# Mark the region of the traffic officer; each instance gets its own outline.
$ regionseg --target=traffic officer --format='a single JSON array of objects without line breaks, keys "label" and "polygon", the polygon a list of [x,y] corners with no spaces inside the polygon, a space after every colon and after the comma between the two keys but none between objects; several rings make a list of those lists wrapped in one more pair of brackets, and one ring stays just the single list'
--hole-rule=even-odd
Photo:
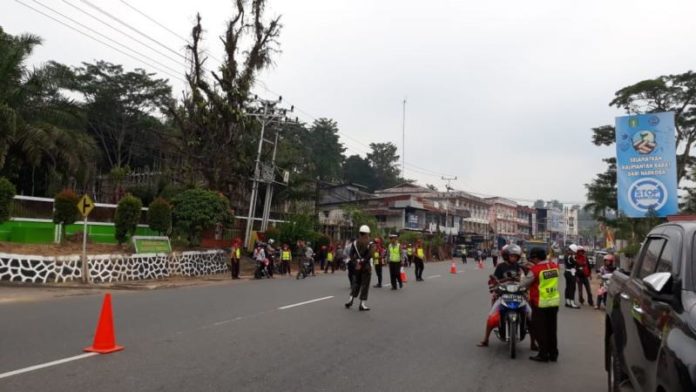
[{"label": "traffic officer", "polygon": [[292,258],[292,254],[288,244],[283,244],[281,252],[281,270],[283,274],[291,274],[291,269],[290,265]]},{"label": "traffic officer", "polygon": [[355,262],[355,273],[348,302],[344,304],[346,308],[351,308],[355,298],[359,297],[360,300],[359,311],[369,311],[370,309],[366,304],[370,285],[371,273],[371,268],[370,257],[375,245],[370,240],[369,236],[370,232],[370,228],[366,225],[362,225],[359,230],[359,236],[358,240],[354,241],[351,247],[350,256],[351,260]]},{"label": "traffic officer", "polygon": [[325,254],[326,262],[324,269],[324,273],[328,273],[329,266],[330,267],[333,274],[335,272],[334,257],[334,248],[333,244],[330,244],[327,249]]},{"label": "traffic officer", "polygon": [[422,241],[421,239],[418,239],[416,244],[415,251],[415,255],[414,259],[415,269],[416,281],[423,281],[422,276],[424,268],[425,254]]},{"label": "traffic officer", "polygon": [[529,296],[532,309],[532,335],[538,343],[539,351],[537,355],[529,358],[539,362],[557,361],[559,355],[557,341],[557,319],[560,302],[560,294],[558,290],[558,282],[560,274],[558,265],[554,262],[546,259],[546,252],[543,248],[535,247],[530,252],[530,261],[534,264],[530,269],[531,274],[523,281],[522,286],[530,287]]},{"label": "traffic officer", "polygon": [[232,279],[239,279],[240,266],[241,252],[241,239],[235,239],[232,243],[230,255],[231,257],[231,275]]},{"label": "traffic officer", "polygon": [[377,275],[378,283],[373,287],[377,288],[381,288],[382,286],[383,275],[382,274],[384,262],[384,249],[382,245],[382,241],[379,237],[375,239],[375,244],[372,256],[373,261],[376,277]]},{"label": "traffic officer", "polygon": [[397,235],[392,233],[389,237],[390,239],[390,243],[387,250],[389,265],[390,278],[391,282],[391,290],[397,290],[397,280],[399,285],[399,288],[403,288],[403,283],[401,280],[400,270],[401,266],[401,249],[400,245],[397,241]]},{"label": "traffic officer", "polygon": [[410,243],[408,243],[407,248],[407,256],[406,267],[409,267],[413,262],[413,245]]}]

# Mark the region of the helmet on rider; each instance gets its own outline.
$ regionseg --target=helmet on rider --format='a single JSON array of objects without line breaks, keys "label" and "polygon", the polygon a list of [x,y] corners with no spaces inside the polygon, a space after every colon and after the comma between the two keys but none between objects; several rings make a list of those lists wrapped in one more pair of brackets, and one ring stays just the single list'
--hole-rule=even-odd
[{"label": "helmet on rider", "polygon": [[610,254],[606,254],[605,256],[604,254],[603,260],[605,264],[613,264],[615,260],[615,259],[614,255]]},{"label": "helmet on rider", "polygon": [[502,249],[501,252],[501,256],[505,262],[509,261],[509,254],[510,256],[509,249],[509,245],[505,245]]},{"label": "helmet on rider", "polygon": [[362,225],[359,229],[359,233],[362,234],[370,234],[370,229],[368,225]]},{"label": "helmet on rider", "polygon": [[269,245],[273,245],[274,244],[274,240],[273,239],[269,239],[268,243]]},{"label": "helmet on rider", "polygon": [[[520,260],[522,254],[522,250],[521,247],[515,244],[514,244],[507,246],[508,260],[505,260],[509,262],[516,262]],[[513,256],[517,257],[513,260],[512,258]]]}]

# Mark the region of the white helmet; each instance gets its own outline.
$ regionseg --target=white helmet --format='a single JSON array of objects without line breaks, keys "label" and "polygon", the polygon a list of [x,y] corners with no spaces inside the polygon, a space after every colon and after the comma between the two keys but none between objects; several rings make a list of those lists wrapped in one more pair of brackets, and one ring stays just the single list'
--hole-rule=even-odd
[{"label": "white helmet", "polygon": [[269,239],[268,243],[272,245],[274,242],[274,240],[273,239]]},{"label": "white helmet", "polygon": [[572,251],[570,252],[576,253],[578,250],[578,246],[575,244],[571,244],[569,247],[569,249]]},{"label": "white helmet", "polygon": [[522,251],[521,247],[515,244],[511,244],[507,249],[510,255],[516,255],[520,257],[521,257],[522,253]]},{"label": "white helmet", "polygon": [[370,234],[370,229],[368,225],[362,225],[359,230],[359,233],[364,234]]}]

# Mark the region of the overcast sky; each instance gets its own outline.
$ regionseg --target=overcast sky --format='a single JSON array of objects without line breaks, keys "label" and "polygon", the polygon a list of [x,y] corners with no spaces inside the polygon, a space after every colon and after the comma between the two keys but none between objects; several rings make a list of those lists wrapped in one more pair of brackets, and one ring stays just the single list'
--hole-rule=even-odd
[{"label": "overcast sky", "polygon": [[[617,89],[641,80],[691,70],[696,62],[696,23],[696,1],[585,0],[581,1],[535,0],[464,1],[366,0],[269,0],[268,16],[282,15],[281,53],[275,57],[275,66],[260,77],[268,89],[284,95],[284,100],[301,108],[300,118],[310,123],[314,117],[331,117],[338,122],[348,154],[364,154],[370,142],[393,142],[402,148],[402,101],[407,95],[406,124],[406,177],[445,188],[441,175],[458,176],[452,185],[457,189],[521,199],[558,199],[567,203],[585,201],[585,184],[605,168],[601,159],[614,154],[613,148],[599,148],[590,143],[591,127],[612,123],[619,111],[607,106]],[[201,12],[208,39],[206,45],[213,57],[223,58],[218,37],[224,31],[225,21],[232,13],[232,0],[165,1],[107,0],[20,0],[30,6],[65,21],[38,4],[44,4],[168,66],[170,74],[182,74],[186,67],[177,55],[141,37],[90,7],[89,1],[182,55],[185,42],[127,7],[129,3],[182,36],[188,36],[196,12]],[[51,60],[73,65],[101,59],[135,68],[155,69],[105,46],[23,6],[17,0],[1,0],[0,25],[11,34],[31,32],[45,39],[30,60],[34,65]],[[162,53],[146,48],[80,12],[79,7],[142,40]],[[175,92],[183,88],[181,81],[163,74],[173,82]],[[66,20],[89,35],[106,41],[95,33]],[[258,93],[272,99],[273,94],[259,87]]]}]

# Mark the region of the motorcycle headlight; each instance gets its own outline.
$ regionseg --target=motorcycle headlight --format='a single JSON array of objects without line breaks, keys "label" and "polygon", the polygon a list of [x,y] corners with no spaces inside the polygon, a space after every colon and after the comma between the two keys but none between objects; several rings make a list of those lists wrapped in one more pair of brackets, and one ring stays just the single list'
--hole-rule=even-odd
[{"label": "motorcycle headlight", "polygon": [[511,293],[515,293],[519,291],[519,286],[515,285],[507,285],[506,287],[506,291]]}]

